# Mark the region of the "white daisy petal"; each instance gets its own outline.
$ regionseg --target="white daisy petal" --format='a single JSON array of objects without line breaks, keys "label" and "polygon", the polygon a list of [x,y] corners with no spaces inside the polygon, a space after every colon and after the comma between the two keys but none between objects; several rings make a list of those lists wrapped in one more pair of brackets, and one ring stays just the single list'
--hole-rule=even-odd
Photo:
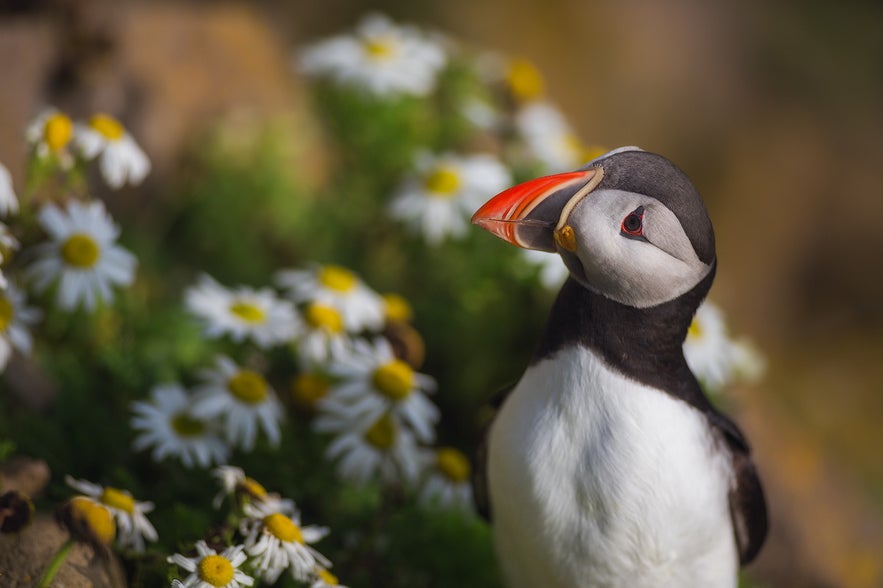
[{"label": "white daisy petal", "polygon": [[718,392],[741,377],[747,378],[758,377],[762,369],[762,361],[759,355],[750,351],[750,347],[743,342],[738,342],[731,339],[721,310],[710,301],[706,300],[698,309],[689,330],[683,346],[684,355],[689,366],[696,376],[705,386],[709,392]]},{"label": "white daisy petal", "polygon": [[38,309],[27,306],[25,293],[13,281],[9,281],[0,292],[0,370],[5,368],[13,348],[24,354],[30,354],[32,343],[29,327],[40,319],[41,313]]},{"label": "white daisy petal", "polygon": [[19,208],[19,203],[13,188],[11,174],[4,165],[0,164],[0,216],[5,217],[18,212]]}]

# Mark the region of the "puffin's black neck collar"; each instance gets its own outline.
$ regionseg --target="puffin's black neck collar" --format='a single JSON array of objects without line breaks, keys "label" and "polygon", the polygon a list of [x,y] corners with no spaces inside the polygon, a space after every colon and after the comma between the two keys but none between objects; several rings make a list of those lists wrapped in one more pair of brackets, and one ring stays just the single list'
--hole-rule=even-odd
[{"label": "puffin's black neck collar", "polygon": [[709,404],[684,359],[682,347],[688,329],[696,310],[710,289],[716,269],[716,262],[707,276],[690,291],[673,300],[653,307],[641,309],[621,304],[585,288],[573,279],[568,279],[558,295],[532,361],[536,363],[571,345],[580,345],[593,350],[611,367],[625,376],[678,397],[704,411]]}]

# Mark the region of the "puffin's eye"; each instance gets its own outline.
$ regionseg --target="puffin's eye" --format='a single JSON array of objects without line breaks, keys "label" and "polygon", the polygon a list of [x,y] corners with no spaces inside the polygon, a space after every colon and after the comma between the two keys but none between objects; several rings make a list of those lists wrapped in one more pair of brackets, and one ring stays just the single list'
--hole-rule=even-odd
[{"label": "puffin's eye", "polygon": [[634,211],[630,213],[623,219],[621,227],[621,234],[628,237],[632,237],[643,238],[643,223],[644,207],[640,206]]}]

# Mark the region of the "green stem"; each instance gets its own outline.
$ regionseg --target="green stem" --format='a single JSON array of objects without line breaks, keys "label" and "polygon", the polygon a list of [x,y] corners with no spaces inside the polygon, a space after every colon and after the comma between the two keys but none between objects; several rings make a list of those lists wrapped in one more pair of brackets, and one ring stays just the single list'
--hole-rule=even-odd
[{"label": "green stem", "polygon": [[76,542],[72,539],[69,539],[66,543],[61,546],[48,566],[36,587],[37,588],[48,588],[58,571],[61,567],[70,551]]}]

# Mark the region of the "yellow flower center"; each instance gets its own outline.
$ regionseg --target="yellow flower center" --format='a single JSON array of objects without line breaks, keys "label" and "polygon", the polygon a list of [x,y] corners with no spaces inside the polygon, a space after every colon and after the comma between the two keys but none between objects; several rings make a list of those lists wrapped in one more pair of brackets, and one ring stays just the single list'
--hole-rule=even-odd
[{"label": "yellow flower center", "polygon": [[233,580],[235,571],[231,562],[223,556],[211,554],[203,557],[199,563],[197,569],[199,579],[215,587],[222,587],[227,585]]},{"label": "yellow flower center", "polygon": [[291,519],[280,513],[274,513],[263,518],[263,522],[264,528],[281,541],[288,543],[304,543],[303,537],[300,528]]},{"label": "yellow flower center", "polygon": [[106,505],[131,514],[135,513],[135,500],[129,493],[112,487],[105,487],[100,497],[100,501]]},{"label": "yellow flower center", "polygon": [[43,139],[50,150],[56,152],[62,150],[70,141],[73,135],[73,124],[70,118],[66,115],[62,113],[55,113],[47,118],[44,125]]},{"label": "yellow flower center", "polygon": [[455,167],[442,165],[434,169],[426,177],[424,181],[424,187],[431,196],[443,198],[450,198],[456,195],[456,193],[460,186],[460,177]]},{"label": "yellow flower center", "polygon": [[372,61],[383,61],[389,59],[395,55],[397,47],[397,43],[395,39],[389,36],[380,37],[363,40],[363,47],[366,54]]},{"label": "yellow flower center", "polygon": [[522,102],[527,102],[538,98],[544,93],[544,82],[541,74],[534,64],[527,60],[523,59],[515,59],[510,63],[506,76],[506,81],[513,96],[518,100]]},{"label": "yellow flower center", "polygon": [[462,483],[469,479],[470,475],[470,465],[468,459],[459,451],[453,448],[444,447],[437,450],[436,455],[436,465],[438,469],[446,478],[455,483]]},{"label": "yellow flower center", "polygon": [[195,437],[201,435],[205,429],[205,424],[201,421],[183,412],[174,415],[171,419],[171,427],[176,434],[182,437]]},{"label": "yellow flower center", "polygon": [[69,265],[74,267],[83,269],[90,268],[95,264],[99,257],[100,253],[100,248],[98,244],[91,236],[80,233],[74,233],[61,245],[61,255],[63,260]]},{"label": "yellow flower center", "polygon": [[342,267],[333,265],[323,267],[319,272],[318,278],[321,285],[329,289],[340,292],[348,292],[356,287],[358,280],[354,273]]},{"label": "yellow flower center", "polygon": [[116,141],[122,138],[125,134],[125,130],[121,123],[113,117],[106,114],[97,114],[92,116],[89,123],[92,128],[108,140],[112,141]]},{"label": "yellow flower center", "polygon": [[414,370],[405,362],[399,359],[395,359],[376,368],[372,376],[372,385],[379,392],[392,400],[398,401],[404,399],[411,393],[414,383]]},{"label": "yellow flower center", "polygon": [[327,570],[320,568],[316,568],[316,574],[319,579],[327,585],[335,586],[339,585],[339,581],[337,577]]},{"label": "yellow flower center", "polygon": [[227,385],[229,391],[235,398],[246,404],[258,404],[266,399],[268,385],[265,379],[261,375],[254,371],[245,369],[240,371],[234,375],[228,380]]},{"label": "yellow flower center", "polygon": [[343,331],[344,326],[342,317],[339,311],[330,306],[318,303],[311,303],[304,312],[304,317],[309,326],[315,329],[321,329],[332,334],[337,334]]},{"label": "yellow flower center", "polygon": [[267,491],[261,484],[252,478],[246,476],[239,484],[239,488],[244,492],[255,499],[262,500],[267,497]]},{"label": "yellow flower center", "polygon": [[404,297],[394,294],[387,294],[383,296],[384,307],[386,320],[390,322],[409,322],[413,317],[413,310],[411,306]]},{"label": "yellow flower center", "polygon": [[698,320],[694,318],[691,323],[688,329],[687,338],[692,339],[698,339],[702,337],[703,332]]},{"label": "yellow flower center", "polygon": [[393,419],[389,414],[385,414],[365,432],[364,437],[369,444],[382,451],[388,451],[394,444],[396,439],[397,431],[396,425]]},{"label": "yellow flower center", "polygon": [[14,314],[14,308],[9,298],[0,294],[0,332],[5,332],[13,320]]},{"label": "yellow flower center", "polygon": [[116,529],[112,514],[106,507],[85,496],[76,496],[69,501],[70,509],[73,517],[85,526],[93,538],[102,544],[109,545],[115,536]]},{"label": "yellow flower center", "polygon": [[231,304],[229,309],[232,314],[241,319],[247,323],[258,324],[266,322],[266,315],[265,311],[256,305],[250,302],[239,300]]},{"label": "yellow flower center", "polygon": [[310,407],[314,406],[316,402],[327,394],[330,388],[330,382],[324,377],[318,374],[307,373],[297,376],[293,381],[291,387],[291,393],[294,400],[303,405]]}]

